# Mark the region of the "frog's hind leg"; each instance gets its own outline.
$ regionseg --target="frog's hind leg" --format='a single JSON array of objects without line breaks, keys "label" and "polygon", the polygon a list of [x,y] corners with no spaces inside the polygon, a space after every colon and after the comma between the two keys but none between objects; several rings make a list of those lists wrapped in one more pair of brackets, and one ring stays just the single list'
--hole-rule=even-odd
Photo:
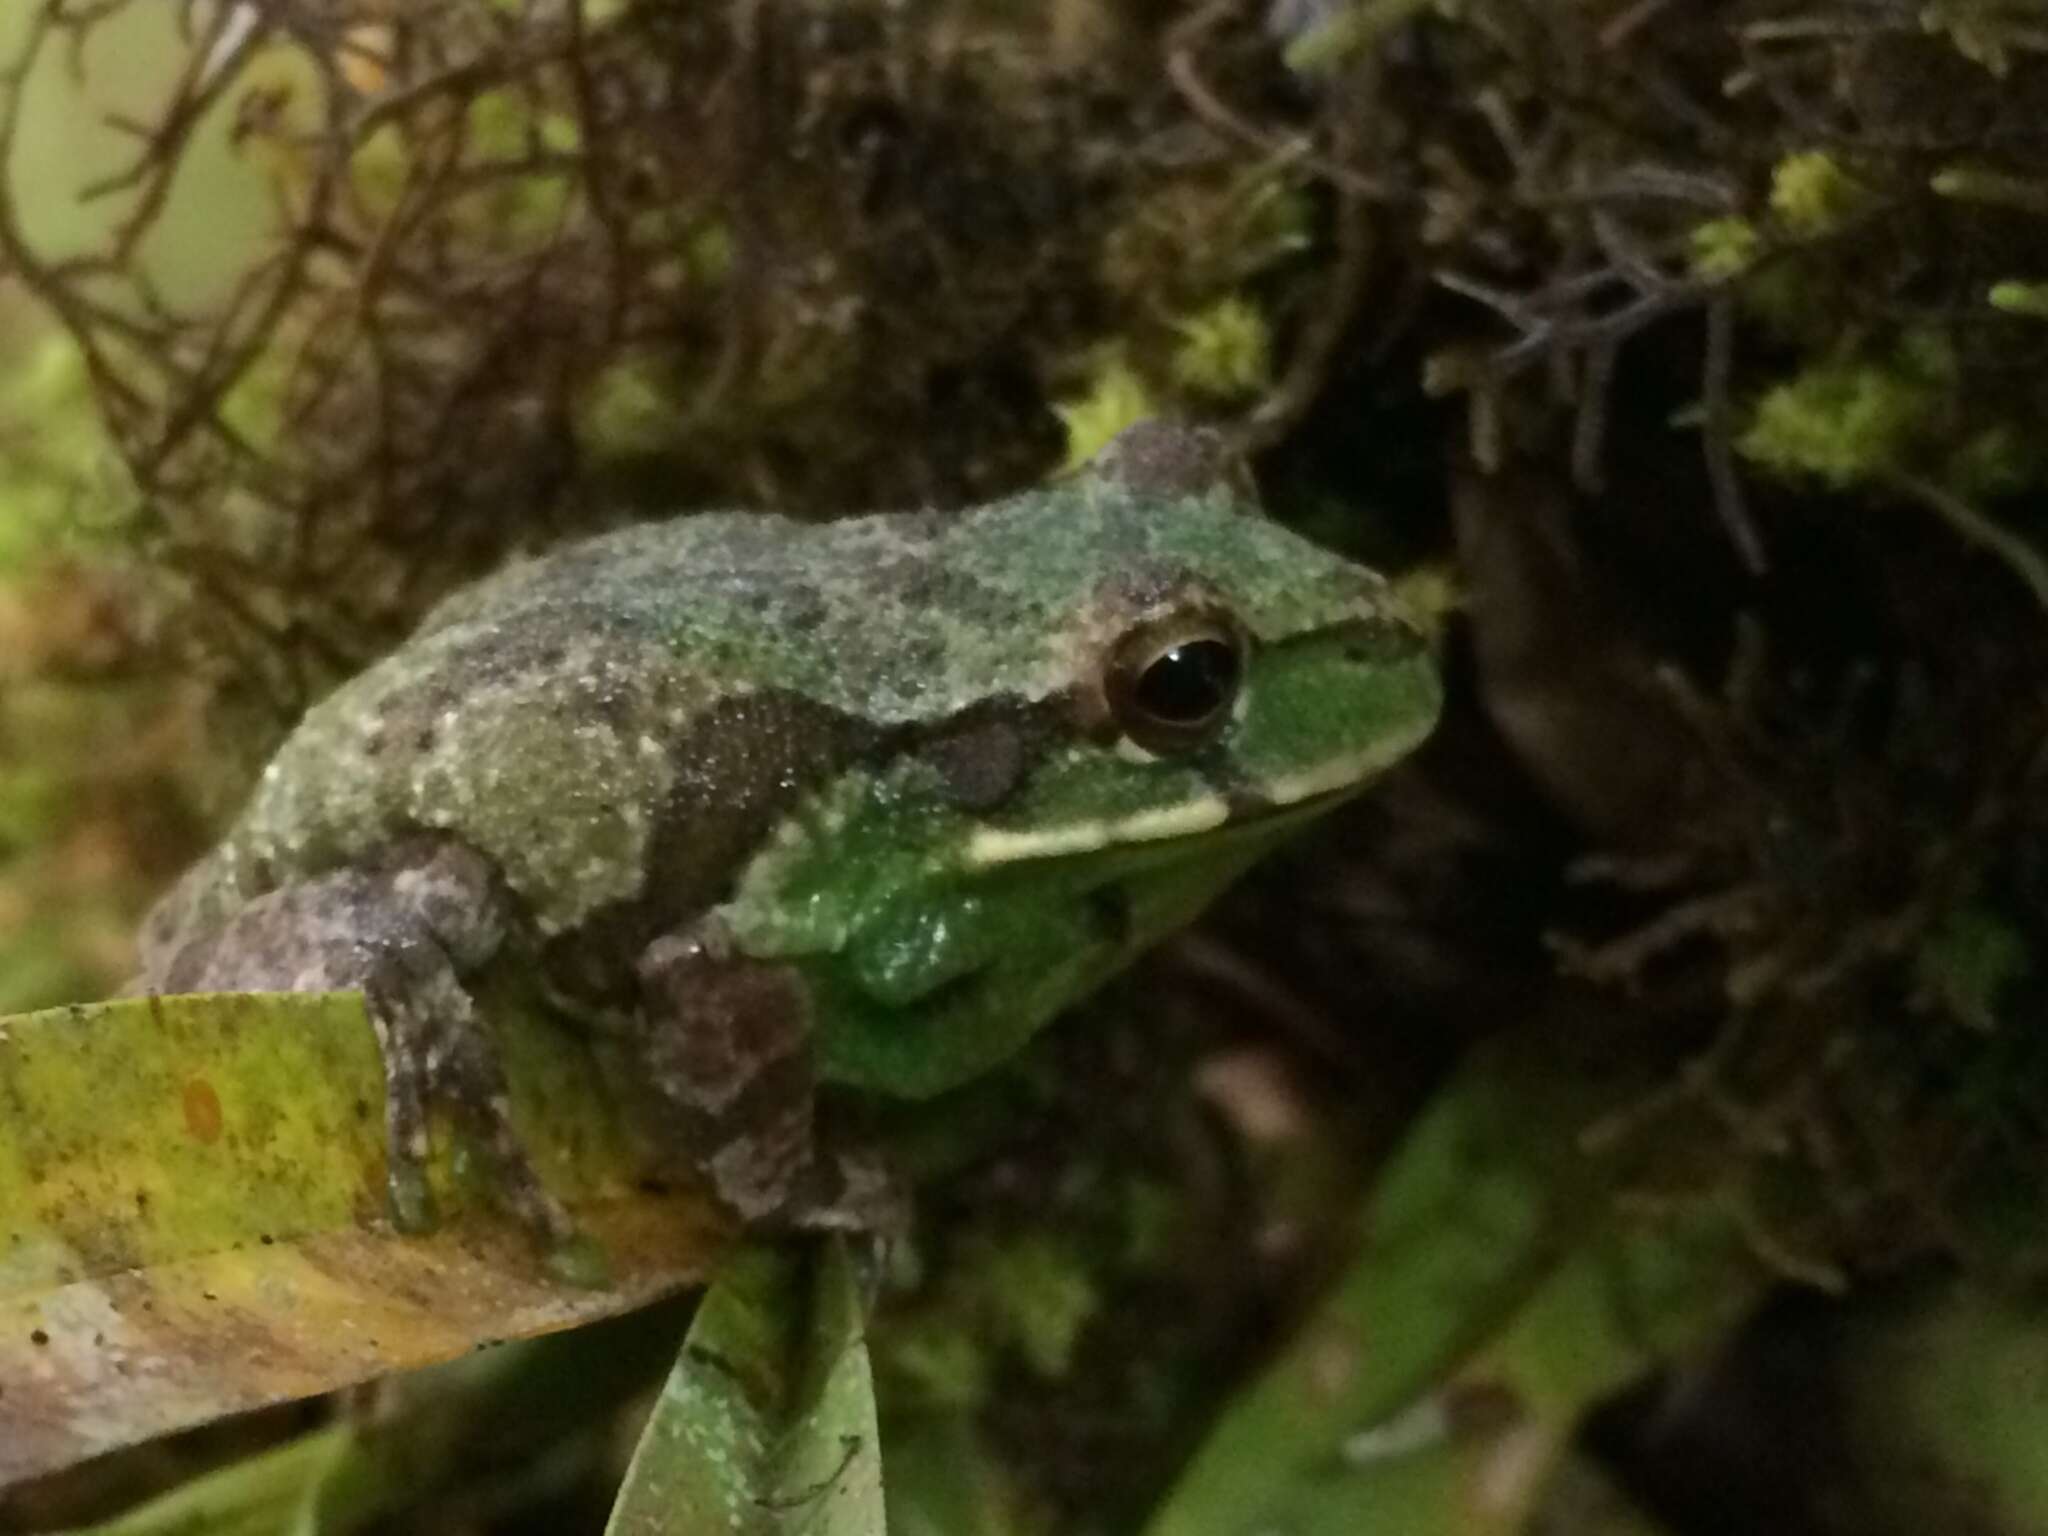
[{"label": "frog's hind leg", "polygon": [[453,1105],[464,1115],[490,1170],[492,1193],[516,1219],[555,1245],[574,1236],[573,1224],[540,1179],[512,1123],[509,1096],[496,1047],[469,994],[445,963],[434,965],[432,976],[412,976],[394,993],[375,980],[360,981],[384,1058],[391,1199],[395,1223],[407,1231],[426,1230],[434,1220],[424,1169],[431,1151],[426,1108],[435,1098]]},{"label": "frog's hind leg", "polygon": [[394,1221],[402,1230],[420,1231],[434,1223],[424,1168],[430,1151],[427,1106],[437,1100],[454,1106],[467,1119],[492,1170],[494,1191],[516,1218],[555,1244],[574,1234],[569,1218],[540,1181],[512,1125],[507,1087],[496,1046],[463,980],[493,957],[509,931],[509,903],[487,860],[455,843],[422,841],[369,868],[348,868],[286,886],[249,902],[210,933],[153,959],[145,981],[157,991],[280,990],[361,990],[382,1054],[386,1089],[389,1186]]},{"label": "frog's hind leg", "polygon": [[655,1098],[665,1137],[708,1177],[715,1197],[746,1226],[781,1225],[813,1170],[816,1085],[810,1051],[810,1007],[807,987],[792,967],[738,955],[721,920],[708,917],[650,943],[639,960],[642,1037],[633,1053]]},{"label": "frog's hind leg", "polygon": [[840,1230],[894,1233],[907,1224],[908,1210],[901,1188],[880,1156],[830,1127],[821,1130],[809,985],[793,965],[740,955],[721,917],[710,913],[649,944],[639,960],[642,1037],[634,1054],[667,1137],[705,1176],[718,1203],[753,1230]]}]

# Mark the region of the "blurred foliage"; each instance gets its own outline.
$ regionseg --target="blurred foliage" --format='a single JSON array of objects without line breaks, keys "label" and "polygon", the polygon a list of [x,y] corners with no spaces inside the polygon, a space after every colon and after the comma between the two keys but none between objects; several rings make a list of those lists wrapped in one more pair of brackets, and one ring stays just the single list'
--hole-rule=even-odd
[{"label": "blurred foliage", "polygon": [[[1454,684],[1451,714],[1431,753],[1328,835],[1251,882],[1230,909],[1006,1080],[903,1131],[928,1193],[912,1254],[887,1280],[872,1343],[901,1531],[1131,1530],[1348,1261],[1378,1165],[1474,1040],[1532,1034],[1557,1014],[1618,1019],[1646,1081],[1582,1130],[1589,1148],[1675,1140],[1694,1179],[1619,1188],[1616,1208],[1733,1221],[1748,1254],[1851,1315],[1912,1269],[1961,1319],[1909,1328],[1889,1400],[1851,1365],[1805,1362],[1866,1479],[1878,1417],[1841,1402],[1944,1402],[1982,1336],[2035,1335],[2048,1056],[2038,1034],[2048,855],[2048,559],[2040,552],[2048,397],[2048,32],[2032,0],[1214,0],[1210,3],[797,0],[255,0],[245,5],[21,0],[0,21],[0,468],[0,1010],[95,992],[122,974],[127,925],[306,702],[394,641],[428,601],[506,555],[623,518],[723,502],[803,512],[974,500],[1081,461],[1131,419],[1169,410],[1225,421],[1281,511],[1438,595]],[[1695,1390],[1696,1358],[1626,1408],[1661,1437],[1613,1431],[1558,1461],[1557,1499],[1613,1510],[1611,1476],[1679,1533],[1714,1529],[1717,1491],[1671,1487],[1668,1447],[1793,1404]],[[1754,1448],[1755,1529],[1853,1531]],[[1750,1340],[1735,1334],[1712,1379],[1739,1381]]]}]

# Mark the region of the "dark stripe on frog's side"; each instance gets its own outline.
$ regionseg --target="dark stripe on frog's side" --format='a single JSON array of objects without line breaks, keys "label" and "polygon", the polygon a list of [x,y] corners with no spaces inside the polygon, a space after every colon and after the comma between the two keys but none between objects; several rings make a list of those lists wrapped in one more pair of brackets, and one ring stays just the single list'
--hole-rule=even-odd
[{"label": "dark stripe on frog's side", "polygon": [[933,767],[948,802],[970,812],[989,812],[1006,802],[1027,782],[1073,709],[1064,695],[1033,703],[1015,698],[986,699],[939,721],[883,729],[799,695],[764,690],[717,701],[694,716],[667,744],[677,778],[652,830],[642,891],[632,899],[612,903],[575,928],[544,943],[540,959],[550,987],[566,997],[609,1007],[630,1006],[634,968],[647,945],[726,899],[752,854],[801,801],[855,768],[877,769],[904,756],[920,755]]}]

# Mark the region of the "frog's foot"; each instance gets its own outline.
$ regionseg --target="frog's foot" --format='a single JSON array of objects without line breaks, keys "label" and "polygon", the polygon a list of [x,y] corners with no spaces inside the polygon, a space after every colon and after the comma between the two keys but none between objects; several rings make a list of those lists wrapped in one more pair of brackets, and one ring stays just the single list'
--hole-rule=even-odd
[{"label": "frog's foot", "polygon": [[869,1238],[884,1246],[908,1235],[913,1209],[906,1184],[876,1146],[856,1135],[839,1135],[829,1122],[818,1138],[824,1151],[814,1160],[786,1215],[787,1224],[798,1230],[843,1233]]},{"label": "frog's foot", "polygon": [[[665,1138],[704,1174],[718,1202],[752,1230],[860,1227],[860,1201],[843,1198],[852,1190],[865,1199],[885,1182],[877,1164],[842,1169],[840,1159],[820,1155],[816,1126],[817,1088],[811,1050],[809,986],[792,966],[740,955],[722,921],[710,916],[648,945],[640,961],[642,1039],[634,1058],[645,1072]],[[886,1203],[876,1194],[866,1202],[875,1213]]]},{"label": "frog's foot", "polygon": [[425,1171],[431,1148],[427,1117],[429,1103],[441,1102],[457,1109],[484,1163],[491,1194],[512,1216],[554,1248],[575,1236],[574,1224],[540,1179],[513,1125],[508,1091],[494,1041],[442,951],[421,948],[395,956],[398,986],[389,970],[344,983],[362,988],[384,1057],[387,1103],[389,1187],[394,1223],[408,1233],[428,1230],[435,1222]]},{"label": "frog's foot", "polygon": [[434,1223],[425,1170],[429,1153],[428,1104],[451,1104],[471,1127],[499,1198],[518,1219],[555,1246],[574,1234],[568,1216],[543,1186],[512,1126],[507,1088],[495,1045],[461,978],[493,956],[507,931],[506,902],[486,861],[455,844],[422,844],[370,869],[349,868],[289,885],[251,901],[214,930],[155,959],[146,980],[155,990],[182,992],[238,990],[361,990],[382,1054],[386,1087],[389,1191],[394,1222],[403,1231],[421,1231]]}]

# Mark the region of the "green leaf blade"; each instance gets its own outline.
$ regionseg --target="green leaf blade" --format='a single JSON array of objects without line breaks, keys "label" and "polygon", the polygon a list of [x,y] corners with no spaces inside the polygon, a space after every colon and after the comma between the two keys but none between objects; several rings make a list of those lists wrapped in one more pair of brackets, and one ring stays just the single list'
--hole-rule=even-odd
[{"label": "green leaf blade", "polygon": [[735,1259],[708,1293],[637,1449],[606,1536],[696,1536],[720,1532],[750,1536],[886,1536],[875,1405],[858,1286],[843,1244],[834,1242],[809,1255],[755,1248]]}]

